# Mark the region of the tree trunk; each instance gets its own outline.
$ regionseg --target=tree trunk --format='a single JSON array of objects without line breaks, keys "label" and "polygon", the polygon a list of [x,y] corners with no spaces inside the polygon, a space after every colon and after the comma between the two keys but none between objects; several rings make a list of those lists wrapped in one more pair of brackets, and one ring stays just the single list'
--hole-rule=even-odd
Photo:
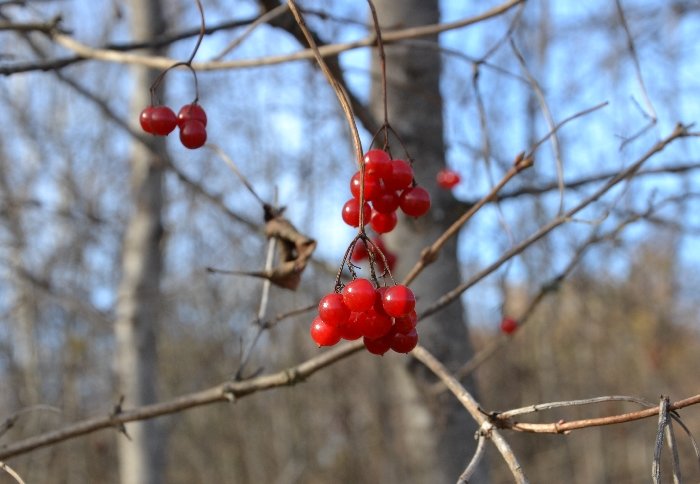
[{"label": "tree trunk", "polygon": [[[457,204],[449,191],[436,189],[436,174],[444,165],[445,148],[443,137],[442,101],[440,91],[440,56],[437,46],[437,37],[432,37],[433,46],[397,45],[387,46],[388,115],[391,126],[398,132],[414,162],[416,182],[431,192],[432,207],[428,215],[416,220],[405,218],[387,238],[388,245],[399,255],[395,276],[399,281],[419,258],[422,249],[437,238],[454,220]],[[414,482],[455,482],[469,461],[475,448],[474,434],[476,426],[461,405],[447,392],[438,397],[426,395],[425,387],[435,379],[415,363],[396,367],[395,386],[402,402],[401,423],[405,431],[406,450],[419,468],[411,471]],[[453,371],[468,359],[471,353],[463,307],[458,301],[421,323],[419,329],[419,341]],[[414,281],[412,287],[419,298],[418,309],[433,302],[460,282],[456,240],[452,239],[444,248],[438,260]],[[406,0],[399,6],[392,0],[374,0],[381,26],[388,29],[435,23],[439,21],[438,0]],[[375,57],[373,68],[372,107],[377,120],[383,119],[383,112],[379,65]],[[404,157],[403,148],[392,142],[392,154],[396,157]]]},{"label": "tree trunk", "polygon": [[[122,278],[119,289],[116,317],[117,370],[120,390],[126,407],[132,407],[154,402],[156,398],[156,331],[159,318],[161,266],[161,240],[162,236],[161,213],[163,200],[162,193],[162,164],[147,148],[135,142],[132,147],[131,169],[132,173],[131,186],[134,205],[132,214],[128,222],[123,243],[122,264]],[[126,428],[129,438],[119,437],[119,457],[120,482],[127,484],[153,484],[161,481],[163,448],[154,421],[127,424]],[[132,38],[137,41],[147,41],[163,32],[163,15],[160,0],[130,0]],[[132,124],[138,131],[138,115],[143,108],[150,104],[149,87],[156,73],[141,67],[134,67],[132,71],[135,81],[130,111]],[[165,155],[163,142],[154,138],[151,142]]]}]

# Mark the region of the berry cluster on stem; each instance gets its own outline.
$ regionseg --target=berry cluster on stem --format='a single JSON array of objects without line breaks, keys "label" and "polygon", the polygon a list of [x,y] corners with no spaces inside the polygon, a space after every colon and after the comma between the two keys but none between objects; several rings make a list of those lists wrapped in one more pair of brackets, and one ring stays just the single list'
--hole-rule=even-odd
[{"label": "berry cluster on stem", "polygon": [[358,278],[345,285],[341,292],[332,292],[323,297],[319,303],[317,316],[312,323],[310,331],[312,339],[320,346],[333,346],[341,340],[355,340],[362,338],[366,348],[370,353],[382,355],[391,350],[400,353],[408,353],[417,345],[418,337],[416,329],[417,317],[415,310],[415,297],[411,289],[403,285],[396,285],[389,287],[376,287],[368,279]]}]

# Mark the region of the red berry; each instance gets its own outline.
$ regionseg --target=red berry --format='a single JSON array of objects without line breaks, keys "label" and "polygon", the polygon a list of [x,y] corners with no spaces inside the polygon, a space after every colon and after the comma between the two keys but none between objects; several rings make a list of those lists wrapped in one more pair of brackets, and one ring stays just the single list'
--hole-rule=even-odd
[{"label": "red berry", "polygon": [[199,104],[193,103],[182,106],[177,116],[178,121],[178,125],[182,128],[185,122],[192,120],[196,120],[202,123],[206,128],[207,122],[207,116],[203,108]]},{"label": "red berry", "polygon": [[506,316],[502,320],[500,326],[501,331],[506,334],[511,334],[515,332],[518,328],[518,324],[517,320],[511,317]]},{"label": "red berry", "polygon": [[[359,227],[359,201],[353,197],[345,203],[342,209],[342,219],[349,225],[355,227]],[[364,213],[364,222],[365,224],[369,223],[372,214],[371,207],[365,202],[363,209]]]},{"label": "red berry", "polygon": [[140,113],[139,120],[141,126],[144,131],[151,134],[154,134],[153,130],[151,126],[152,117],[154,109],[154,106],[148,106]]},{"label": "red berry", "polygon": [[361,328],[364,336],[369,339],[376,339],[381,337],[390,332],[393,324],[392,318],[385,314],[386,313],[377,311],[373,308],[360,314],[357,321]]},{"label": "red berry", "polygon": [[397,224],[397,217],[396,212],[392,212],[387,214],[376,212],[372,213],[371,224],[372,228],[379,234],[383,233],[387,233],[393,230]]},{"label": "red berry", "polygon": [[366,243],[362,239],[358,239],[355,244],[351,256],[351,260],[355,262],[359,262],[365,259],[369,256]]},{"label": "red berry", "polygon": [[[365,185],[364,195],[365,201],[371,201],[381,193],[381,187],[379,179],[376,175],[371,175],[365,172],[364,187]],[[352,176],[350,183],[350,188],[352,196],[358,200],[360,197],[360,172],[358,171]]]},{"label": "red berry", "polygon": [[386,214],[394,212],[399,206],[399,198],[395,192],[386,190],[381,190],[379,194],[372,200],[372,207],[378,212]]},{"label": "red berry", "polygon": [[392,173],[390,178],[384,180],[387,188],[395,191],[399,191],[409,187],[413,180],[413,170],[410,164],[406,161],[399,159],[391,160],[392,168]]},{"label": "red berry", "polygon": [[360,278],[349,283],[344,287],[342,292],[344,304],[352,311],[357,312],[363,312],[371,309],[374,305],[377,293],[373,285],[369,280]]},{"label": "red berry", "polygon": [[390,157],[385,151],[377,149],[372,149],[367,152],[364,157],[365,169],[366,174],[372,174],[382,179],[391,175],[392,166]]},{"label": "red berry", "polygon": [[404,316],[396,317],[395,316],[394,329],[397,333],[407,334],[416,327],[417,323],[417,315],[414,309],[408,314]]},{"label": "red berry", "polygon": [[383,308],[388,315],[395,317],[407,316],[415,307],[415,296],[411,289],[404,285],[397,285],[392,287],[387,288],[382,299]]},{"label": "red berry", "polygon": [[311,336],[318,346],[332,346],[336,344],[340,341],[341,337],[340,329],[332,326],[323,321],[321,318],[316,318],[313,322],[310,329]]},{"label": "red berry", "polygon": [[340,327],[341,338],[347,340],[356,340],[363,336],[362,329],[361,325],[358,323],[358,319],[362,314],[356,312],[351,314],[347,323]]},{"label": "red berry", "polygon": [[194,120],[187,120],[181,125],[180,134],[180,140],[183,145],[184,146],[189,149],[195,149],[204,145],[206,141],[207,137],[205,126],[200,121]]},{"label": "red berry", "polygon": [[320,318],[326,323],[335,327],[339,327],[347,323],[350,315],[350,310],[344,304],[342,295],[337,293],[330,293],[323,297],[319,303],[318,310]]},{"label": "red berry", "polygon": [[366,348],[370,353],[375,354],[380,356],[386,353],[391,347],[392,337],[393,335],[389,334],[383,337],[375,339],[370,339],[366,337],[363,340],[364,344]]},{"label": "red berry", "polygon": [[395,332],[392,336],[390,345],[393,350],[399,353],[407,353],[414,349],[418,342],[418,337],[417,332],[415,328],[406,333],[401,333]]},{"label": "red berry", "polygon": [[406,190],[401,194],[400,201],[400,208],[405,214],[414,217],[419,217],[427,213],[430,207],[430,195],[424,188],[417,186]]},{"label": "red berry", "polygon": [[461,179],[458,173],[450,169],[444,168],[439,171],[436,178],[439,186],[445,189],[451,189],[459,183]]},{"label": "red berry", "polygon": [[174,130],[177,125],[177,119],[174,112],[168,107],[163,105],[152,107],[150,119],[150,127],[153,134],[158,135],[165,136]]}]

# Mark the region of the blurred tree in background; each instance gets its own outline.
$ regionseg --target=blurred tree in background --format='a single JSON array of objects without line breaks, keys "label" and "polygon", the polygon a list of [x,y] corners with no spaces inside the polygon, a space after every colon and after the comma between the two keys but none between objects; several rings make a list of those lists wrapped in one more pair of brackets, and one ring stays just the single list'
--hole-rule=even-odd
[{"label": "blurred tree in background", "polygon": [[[149,85],[174,62],[188,59],[201,32],[195,1],[0,1],[0,128],[0,458],[28,482],[277,482],[455,482],[474,454],[476,421],[415,356],[317,349],[307,334],[319,297],[329,292],[354,231],[339,216],[357,165],[347,121],[285,1],[203,1],[207,27],[194,61],[200,102],[208,113],[207,138],[225,154],[265,202],[286,207],[284,216],[319,245],[295,292],[267,286],[257,278],[212,273],[206,269],[262,270],[268,250],[262,207],[225,160],[213,149],[186,150],[174,134],[158,139],[140,131],[137,115],[151,100]],[[700,118],[699,5],[691,1],[552,2],[548,0],[488,2],[374,0],[386,54],[384,79],[368,2],[303,0],[298,5],[332,73],[350,100],[365,150],[384,121],[382,81],[386,79],[388,120],[414,161],[416,181],[431,192],[434,207],[425,219],[404,219],[383,241],[397,260],[395,279],[402,280],[441,234],[494,188],[519,158],[535,162],[518,173],[451,237],[412,285],[418,298],[420,342],[472,391],[485,413],[540,403],[627,394],[658,404],[659,394],[676,401],[697,394],[699,228],[697,122]],[[637,482],[648,479],[654,458],[657,418],[554,435],[501,431],[531,482]],[[198,393],[198,403],[177,406],[181,399],[226,381],[242,387],[289,368],[292,380],[325,355],[334,355],[302,383],[219,404],[208,404],[236,393]],[[127,438],[116,423],[30,447],[31,440],[94,418],[115,417],[154,402],[173,403],[157,417],[126,423]],[[620,414],[644,407],[608,400],[597,405],[567,406],[513,419],[528,422],[557,422]],[[156,94],[175,110],[198,96],[188,69],[171,69]],[[488,446],[472,482],[512,482],[513,474],[492,446]],[[684,431],[674,425],[682,477],[698,481],[698,460]],[[434,177],[445,166],[457,172],[463,181],[453,190],[440,189]],[[691,433],[700,428],[697,406],[678,411]],[[671,483],[671,452],[663,449],[662,478]],[[513,335],[498,330],[504,315],[520,322]],[[392,137],[392,153],[405,149]],[[0,482],[15,482],[9,474],[0,473]]]}]

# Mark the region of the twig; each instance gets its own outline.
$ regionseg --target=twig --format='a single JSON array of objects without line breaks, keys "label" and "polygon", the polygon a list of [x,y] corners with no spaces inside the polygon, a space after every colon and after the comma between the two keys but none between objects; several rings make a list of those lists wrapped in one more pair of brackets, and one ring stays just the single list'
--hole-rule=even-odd
[{"label": "twig", "polygon": [[240,36],[235,39],[230,43],[218,54],[210,59],[213,61],[219,61],[243,42],[246,38],[250,36],[257,27],[286,12],[289,8],[287,4],[281,4],[270,11],[265,12],[253,21]]},{"label": "twig", "polygon": [[562,401],[537,404],[501,412],[494,414],[497,419],[509,419],[516,416],[559,408],[566,407],[587,405],[614,401],[633,402],[645,407],[654,407],[652,403],[642,398],[631,396],[622,396],[615,395],[611,396],[606,396],[568,401]]},{"label": "twig", "polygon": [[549,137],[551,137],[552,147],[556,163],[557,180],[558,180],[560,194],[559,213],[561,214],[564,209],[564,202],[563,161],[555,124],[554,119],[543,92],[537,81],[530,72],[524,58],[511,37],[510,44],[512,49],[520,65],[523,72],[538,100],[543,114],[550,131]]},{"label": "twig", "polygon": [[25,483],[17,472],[13,470],[10,466],[1,461],[0,462],[0,469],[4,470],[7,473],[13,478],[20,484],[25,484]]},{"label": "twig", "polygon": [[467,391],[457,379],[452,376],[444,365],[422,346],[418,345],[410,354],[414,357],[440,378],[480,426],[483,437],[489,437],[503,457],[517,483],[524,484],[529,482],[523,471],[521,466],[509,445],[497,429],[492,426],[487,417],[480,409],[478,404],[471,394]]},{"label": "twig", "polygon": [[658,408],[658,412],[659,418],[657,434],[655,439],[654,454],[652,465],[652,481],[656,484],[660,484],[661,470],[660,457],[661,459],[661,452],[664,441],[665,430],[668,424],[669,418],[668,409],[670,402],[669,397],[662,397],[661,402]]},{"label": "twig", "polygon": [[620,182],[633,176],[651,157],[660,152],[668,145],[677,139],[694,135],[684,126],[679,123],[671,134],[656,143],[634,163],[624,170],[619,172],[600,188],[565,213],[546,224],[529,237],[507,251],[495,261],[452,290],[445,294],[434,303],[421,313],[420,317],[423,318],[435,313],[456,299],[465,291],[492,273],[513,257],[517,255],[548,234],[557,227],[571,220],[574,215],[597,200]]},{"label": "twig", "polygon": [[479,434],[478,436],[477,447],[475,451],[474,455],[469,463],[463,472],[458,479],[457,484],[467,484],[473,475],[484,454],[485,448],[485,439],[484,435]]},{"label": "twig", "polygon": [[275,373],[263,375],[241,382],[229,381],[201,391],[187,394],[162,402],[130,409],[125,409],[118,413],[104,417],[96,417],[83,420],[53,431],[48,432],[7,445],[0,446],[0,460],[6,459],[107,428],[117,428],[122,424],[134,421],[144,420],[181,412],[189,409],[220,402],[227,402],[245,397],[261,391],[293,385],[304,380],[318,371],[352,355],[364,347],[361,340],[336,347],[297,365]]},{"label": "twig", "polygon": [[514,164],[497,184],[492,188],[490,192],[470,208],[428,247],[423,250],[420,258],[404,279],[402,283],[407,285],[412,281],[430,264],[435,261],[440,250],[449,239],[457,234],[464,224],[488,202],[494,199],[497,193],[516,175],[524,169],[530,167],[533,161],[532,158],[526,158],[521,156],[516,159]]},{"label": "twig", "polygon": [[[147,56],[105,49],[93,48],[62,34],[55,33],[51,36],[58,44],[74,52],[84,58],[118,63],[137,64],[163,70],[173,64],[176,60],[160,56]],[[384,34],[383,39],[385,44],[392,43],[412,38],[431,36],[447,31],[463,28],[501,15],[526,0],[510,0],[502,4],[475,16],[453,22],[428,25],[391,31]],[[316,53],[311,49],[306,49],[296,53],[263,57],[262,58],[226,61],[193,63],[192,66],[198,71],[204,71],[265,66],[316,58]],[[364,47],[372,46],[377,39],[372,35],[361,39],[350,42],[327,45],[318,48],[318,54],[324,57],[335,56],[346,51]]]},{"label": "twig", "polygon": [[[497,420],[499,427],[522,432],[535,433],[565,434],[575,430],[587,428],[625,423],[643,419],[655,416],[659,414],[659,405],[655,407],[638,411],[603,417],[569,421],[562,421],[551,423],[529,423],[502,421]],[[700,404],[700,394],[673,403],[669,405],[668,410],[671,411],[678,410],[690,406]]]},{"label": "twig", "polygon": [[629,28],[623,8],[620,0],[615,0],[616,9],[626,36],[628,49],[633,62],[638,83],[639,83],[647,110],[643,112],[650,121],[648,125],[644,127],[638,132],[631,137],[627,139],[621,144],[620,149],[624,148],[624,146],[641,135],[656,124],[657,120],[657,114],[645,85],[640,63],[633,37]]}]

